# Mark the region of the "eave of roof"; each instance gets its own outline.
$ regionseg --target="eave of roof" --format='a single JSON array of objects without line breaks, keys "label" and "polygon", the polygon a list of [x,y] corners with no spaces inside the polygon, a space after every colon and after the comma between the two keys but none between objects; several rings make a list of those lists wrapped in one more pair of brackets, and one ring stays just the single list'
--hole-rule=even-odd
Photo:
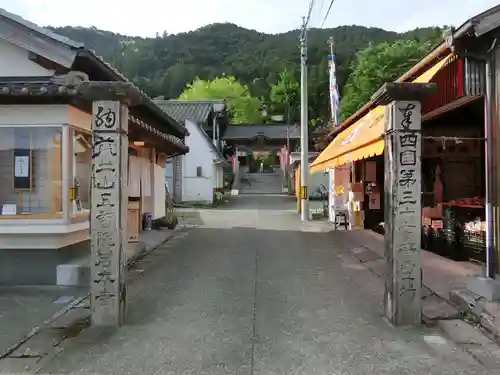
[{"label": "eave of roof", "polygon": [[80,48],[84,48],[84,44],[58,34],[51,31],[51,30],[44,28],[17,15],[9,12],[2,8],[0,8],[0,15],[12,21],[17,23],[38,33],[55,41],[63,44],[71,48],[75,48],[76,49]]},{"label": "eave of roof", "polygon": [[226,140],[235,140],[242,139],[252,140],[257,138],[260,136],[269,139],[300,139],[300,129],[297,125],[277,124],[238,124],[228,126],[225,133],[222,138]]},{"label": "eave of roof", "polygon": [[226,165],[229,165],[229,163],[224,157],[221,152],[217,149],[210,138],[203,129],[202,129],[198,127],[203,136],[211,149],[211,150],[220,162]]},{"label": "eave of roof", "polygon": [[114,79],[131,85],[141,96],[141,103],[158,121],[167,123],[176,135],[181,136],[187,135],[186,129],[174,119],[162,110],[146,93],[141,90],[120,72],[114,68],[101,57],[85,47],[83,43],[75,41],[69,38],[62,36],[25,19],[17,15],[0,8],[0,16],[4,17],[9,20],[16,23],[58,43],[62,44],[71,49],[77,51],[77,55],[88,58],[94,65],[98,66],[101,70]]},{"label": "eave of roof", "polygon": [[171,99],[163,101],[173,103],[194,104],[224,104],[225,106],[226,101],[223,99],[203,100],[190,100],[174,99]]},{"label": "eave of roof", "polygon": [[[457,39],[469,33],[474,30],[476,26],[482,19],[500,11],[500,4],[487,10],[475,16],[463,23],[460,27],[456,29],[451,38],[451,39],[445,40],[432,50],[411,68],[395,81],[398,82],[407,82],[427,69],[429,65],[442,58],[449,53],[454,46],[450,43],[455,39]],[[346,129],[373,109],[377,105],[371,100],[366,103],[352,115],[346,119],[338,126],[333,129],[328,135],[328,137],[334,137],[341,132]]]},{"label": "eave of roof", "polygon": [[167,113],[150,97],[143,91],[134,84],[120,72],[114,68],[101,57],[97,55],[92,51],[85,49],[78,52],[78,55],[89,58],[93,63],[99,66],[116,80],[127,83],[133,86],[141,96],[143,105],[160,121],[164,121],[170,124],[176,134],[176,135],[183,136],[189,135],[188,131],[177,121]]},{"label": "eave of roof", "polygon": [[190,101],[168,100],[161,100],[155,99],[155,103],[178,122],[183,123],[187,120],[192,121],[199,125],[204,124],[208,119],[210,115],[214,110],[214,104],[220,104],[224,105],[224,103],[219,101]]},{"label": "eave of roof", "polygon": [[[88,100],[93,100],[87,96],[86,92],[100,85],[108,85],[112,82],[84,82],[76,85],[72,84],[67,84],[56,82],[53,78],[52,80],[38,81],[18,82],[8,81],[0,82],[0,96],[9,96],[22,98],[24,97],[35,98],[33,97],[56,98],[66,97],[81,98]],[[189,148],[184,144],[183,140],[171,134],[166,133],[148,124],[130,113],[129,119],[138,126],[158,137],[162,138],[176,147],[183,153],[189,152]],[[135,90],[135,86],[133,86],[128,83],[120,83],[131,88],[134,95],[137,99],[130,103],[128,107],[133,108],[142,104],[142,99],[139,93]]]}]

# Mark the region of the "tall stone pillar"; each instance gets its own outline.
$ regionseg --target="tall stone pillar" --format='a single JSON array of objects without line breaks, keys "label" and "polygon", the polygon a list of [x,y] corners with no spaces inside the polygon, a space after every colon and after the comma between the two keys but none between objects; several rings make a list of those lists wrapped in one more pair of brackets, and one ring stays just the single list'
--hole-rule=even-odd
[{"label": "tall stone pillar", "polygon": [[389,217],[386,235],[386,256],[389,266],[387,270],[385,311],[388,319],[395,325],[415,325],[421,323],[421,269],[420,260],[421,238],[421,130],[420,103],[416,101],[395,101],[387,106],[386,111],[385,160],[387,199],[390,208],[385,215]]},{"label": "tall stone pillar", "polygon": [[435,84],[426,84],[397,83],[384,85],[374,96],[377,103],[386,105],[385,126],[385,222],[386,226],[385,237],[385,255],[387,262],[384,303],[386,316],[391,323],[398,326],[417,325],[421,324],[421,266],[420,262],[421,244],[421,124],[421,98],[435,90]]},{"label": "tall stone pillar", "polygon": [[98,326],[118,326],[122,324],[126,303],[126,288],[125,279],[126,259],[124,259],[124,248],[127,243],[126,211],[128,198],[126,189],[128,157],[128,108],[119,101],[98,101],[93,101],[92,126],[93,135],[92,148],[91,233],[91,294],[92,324]]}]

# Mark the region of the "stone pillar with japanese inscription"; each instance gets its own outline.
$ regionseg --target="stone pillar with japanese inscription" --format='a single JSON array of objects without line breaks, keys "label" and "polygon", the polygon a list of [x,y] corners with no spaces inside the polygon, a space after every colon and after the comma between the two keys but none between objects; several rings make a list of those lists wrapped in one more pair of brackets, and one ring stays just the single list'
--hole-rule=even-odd
[{"label": "stone pillar with japanese inscription", "polygon": [[128,107],[118,101],[93,101],[93,111],[92,128],[93,133],[92,150],[92,166],[91,215],[90,231],[91,235],[91,296],[92,324],[98,326],[121,326],[125,312],[126,300],[125,272],[126,264],[124,257],[124,248],[127,244],[126,237],[126,226],[127,192],[126,188],[127,176],[128,148]]},{"label": "stone pillar with japanese inscription", "polygon": [[422,309],[421,300],[421,287],[422,279],[420,259],[421,247],[421,129],[421,100],[437,91],[435,83],[417,83],[395,82],[385,84],[372,96],[371,101],[376,105],[386,105],[385,120],[385,147],[384,152],[385,162],[384,205],[386,276],[384,300],[385,314],[391,323],[398,326],[417,325],[421,324]]},{"label": "stone pillar with japanese inscription", "polygon": [[384,208],[385,236],[385,256],[387,265],[384,297],[385,315],[392,324],[400,326],[421,324],[422,309],[421,300],[421,289],[422,277],[420,260],[421,246],[421,137],[421,100],[436,92],[437,86],[433,83],[417,83],[395,82],[385,84],[370,98],[373,104],[386,106],[385,119],[385,144],[384,155],[385,159]]},{"label": "stone pillar with japanese inscription", "polygon": [[386,106],[385,161],[386,180],[385,184],[386,196],[385,203],[386,239],[385,243],[386,249],[387,269],[385,295],[385,313],[390,322],[395,325],[421,325],[421,266],[420,262],[421,242],[421,106],[419,101],[393,101]]}]

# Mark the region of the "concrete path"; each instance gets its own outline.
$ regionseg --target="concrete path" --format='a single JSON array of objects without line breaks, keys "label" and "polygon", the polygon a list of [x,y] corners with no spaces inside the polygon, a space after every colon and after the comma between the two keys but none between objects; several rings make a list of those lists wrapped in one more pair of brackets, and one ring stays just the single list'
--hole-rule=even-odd
[{"label": "concrete path", "polygon": [[494,373],[481,365],[471,356],[432,329],[394,329],[382,319],[382,282],[358,261],[346,247],[345,241],[338,241],[328,226],[316,223],[301,224],[294,212],[295,201],[283,196],[243,195],[233,198],[232,208],[199,211],[196,222],[202,226],[188,231],[186,236],[155,251],[139,265],[142,276],[131,285],[129,295],[130,306],[126,325],[116,332],[100,332],[88,329],[67,343],[63,352],[47,365],[39,374],[194,374],[226,374],[341,375],[428,374],[445,375]]},{"label": "concrete path", "polygon": [[[75,287],[39,286],[0,286],[0,356],[7,351],[7,349],[21,340],[29,331],[38,326],[55,314],[75,299],[86,295],[88,290]],[[2,373],[0,364],[0,375]]]},{"label": "concrete path", "polygon": [[283,182],[283,177],[280,171],[273,173],[245,173],[242,180],[240,182],[240,192],[243,194],[282,194]]}]

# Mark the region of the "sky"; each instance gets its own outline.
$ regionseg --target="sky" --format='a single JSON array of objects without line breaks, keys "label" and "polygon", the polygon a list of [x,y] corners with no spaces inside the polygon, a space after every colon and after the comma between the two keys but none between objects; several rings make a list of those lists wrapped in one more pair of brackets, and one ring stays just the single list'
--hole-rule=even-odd
[{"label": "sky", "polygon": [[[165,31],[169,34],[191,31],[208,24],[223,22],[231,22],[243,27],[269,33],[277,33],[296,29],[300,26],[302,17],[307,13],[309,0],[143,0],[137,1],[107,0],[0,0],[0,7],[42,26],[94,26],[100,29],[128,35],[150,37]],[[324,26],[326,28],[342,25],[355,25],[371,26],[399,32],[413,29],[417,27],[451,25],[458,26],[470,18],[489,8],[499,4],[499,0],[335,0]],[[316,5],[311,20],[311,27],[320,27],[325,17],[330,0],[316,0]]]}]

